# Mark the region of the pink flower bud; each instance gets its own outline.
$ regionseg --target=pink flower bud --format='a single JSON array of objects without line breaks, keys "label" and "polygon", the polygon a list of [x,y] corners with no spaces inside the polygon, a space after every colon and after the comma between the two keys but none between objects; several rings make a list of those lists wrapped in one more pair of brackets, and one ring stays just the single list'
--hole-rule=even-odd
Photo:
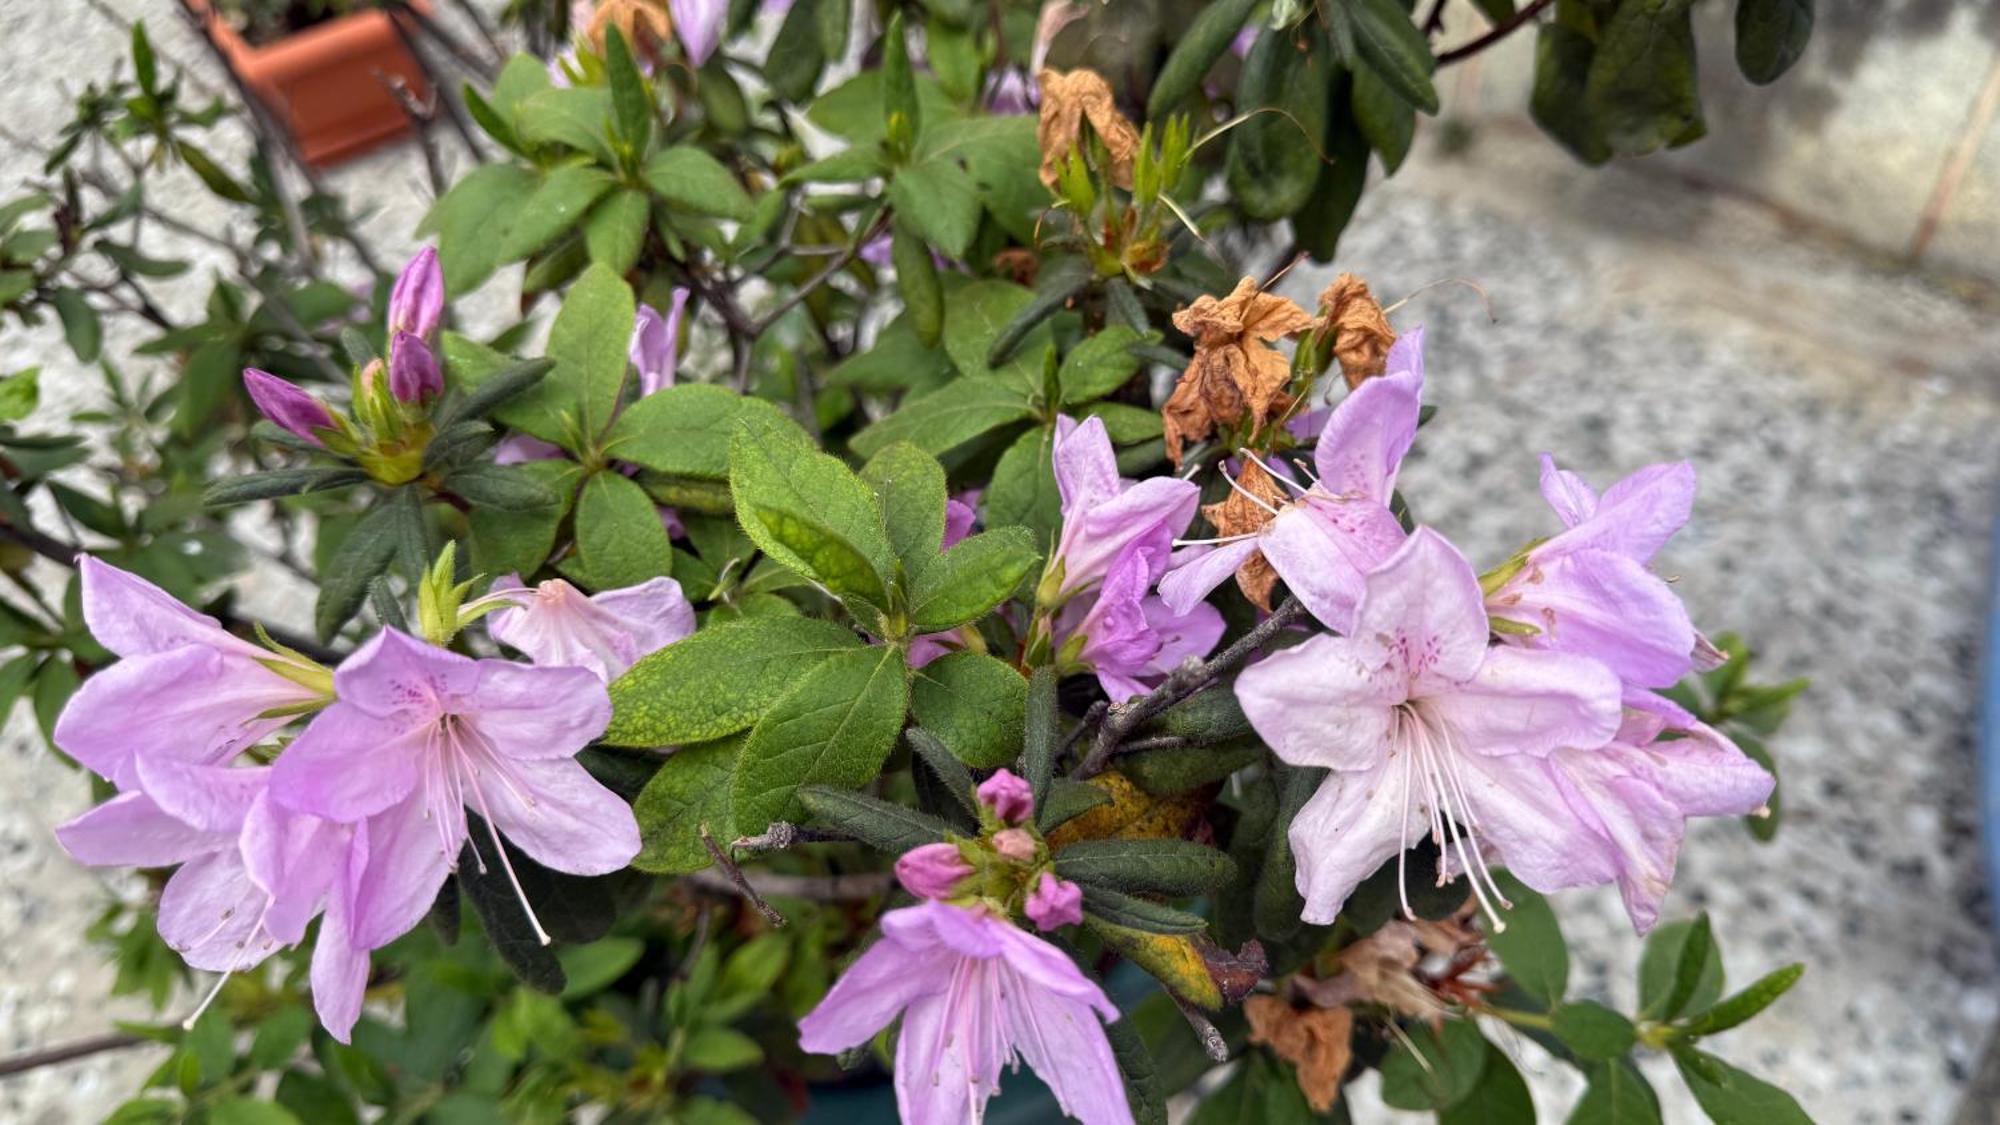
[{"label": "pink flower bud", "polygon": [[992,839],[992,845],[997,852],[1006,859],[1019,863],[1029,863],[1035,858],[1036,846],[1034,838],[1024,830],[1016,828],[1003,830],[995,834]]},{"label": "pink flower bud", "polygon": [[898,879],[909,892],[922,898],[943,899],[950,897],[961,880],[973,874],[974,870],[963,858],[954,844],[939,842],[919,846],[903,854],[896,862],[895,871]]},{"label": "pink flower bud", "polygon": [[997,771],[977,788],[977,797],[1002,821],[1009,824],[1025,823],[1035,813],[1032,789],[1025,780],[1003,768]]},{"label": "pink flower bud", "polygon": [[1050,872],[1044,872],[1026,900],[1025,912],[1039,929],[1046,931],[1069,925],[1079,924],[1082,920],[1082,896],[1080,888],[1076,884],[1058,878]]},{"label": "pink flower bud", "polygon": [[388,307],[388,328],[392,334],[406,332],[428,340],[433,339],[442,319],[444,304],[444,285],[435,249],[426,246],[405,267],[393,287]]},{"label": "pink flower bud", "polygon": [[400,402],[419,403],[435,397],[443,392],[442,374],[435,357],[422,338],[407,332],[398,332],[392,342],[389,375],[391,392]]},{"label": "pink flower bud", "polygon": [[326,407],[313,396],[290,383],[261,369],[246,368],[243,373],[245,386],[255,406],[266,418],[282,428],[315,445],[323,444],[315,430],[336,428],[334,419]]}]

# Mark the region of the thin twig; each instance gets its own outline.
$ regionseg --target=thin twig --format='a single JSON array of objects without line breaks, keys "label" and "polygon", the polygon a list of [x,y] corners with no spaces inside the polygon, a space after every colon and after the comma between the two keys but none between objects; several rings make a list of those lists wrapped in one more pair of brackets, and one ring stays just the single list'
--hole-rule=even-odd
[{"label": "thin twig", "polygon": [[1098,732],[1095,744],[1077,770],[1077,776],[1087,778],[1101,771],[1115,754],[1119,753],[1126,737],[1141,724],[1197,692],[1257,652],[1276,635],[1305,615],[1305,607],[1295,596],[1290,596],[1266,619],[1218,655],[1205,662],[1190,658],[1149,694],[1110,708]]},{"label": "thin twig", "polygon": [[144,1044],[152,1041],[127,1033],[108,1033],[30,1052],[0,1060],[0,1078],[105,1052]]},{"label": "thin twig", "polygon": [[731,887],[746,900],[773,926],[784,926],[788,920],[768,904],[735,862],[715,841],[707,825],[702,823],[699,828],[699,834],[703,844]]},{"label": "thin twig", "polygon": [[392,27],[430,86],[433,103],[442,107],[448,120],[473,159],[482,163],[486,162],[486,155],[456,100],[450,84],[442,81],[440,69],[432,64],[428,54],[403,22],[392,14],[390,21]]},{"label": "thin twig", "polygon": [[1209,1058],[1218,1064],[1229,1061],[1230,1054],[1226,1039],[1206,1016],[1169,989],[1168,994],[1196,1034]]},{"label": "thin twig", "polygon": [[731,852],[760,852],[784,850],[802,843],[837,842],[849,840],[849,836],[821,830],[806,829],[785,821],[777,821],[772,823],[765,832],[758,835],[738,837],[730,843]]},{"label": "thin twig", "polygon": [[1445,11],[1451,0],[1435,0],[1433,5],[1428,15],[1419,25],[1426,36],[1432,35],[1442,29]]},{"label": "thin twig", "polygon": [[406,16],[429,39],[437,43],[461,65],[485,82],[491,82],[498,70],[492,61],[483,59],[425,13],[402,0],[391,0],[382,6],[394,16]]},{"label": "thin twig", "polygon": [[758,894],[821,902],[858,901],[876,898],[893,889],[893,876],[888,872],[824,876],[792,875],[761,872],[738,872],[741,881],[715,870],[704,870],[685,877],[693,884],[704,889],[733,893],[759,904]]},{"label": "thin twig", "polygon": [[439,95],[434,83],[431,93],[432,104],[427,106],[415,94],[401,75],[392,74],[377,68],[373,76],[397,102],[411,126],[423,158],[433,198],[441,197],[448,189],[449,185],[435,141],[429,129],[435,115],[435,108]]},{"label": "thin twig", "polygon": [[802,284],[775,307],[749,325],[749,336],[759,338],[782,317],[848,266],[866,244],[887,228],[888,213],[885,209],[872,225],[817,273]]},{"label": "thin twig", "polygon": [[496,59],[505,59],[510,52],[500,43],[493,27],[477,4],[467,0],[454,0],[454,6],[461,11],[479,34]]},{"label": "thin twig", "polygon": [[1100,724],[1111,705],[1108,700],[1098,700],[1091,705],[1077,726],[1065,737],[1058,754],[1058,758],[1066,757],[1069,752],[1085,733]]},{"label": "thin twig", "polygon": [[1520,27],[1529,22],[1544,9],[1552,4],[1555,0],[1534,0],[1510,17],[1493,26],[1488,32],[1467,44],[1439,54],[1436,60],[1438,66],[1450,65],[1478,54],[1505,38]]}]

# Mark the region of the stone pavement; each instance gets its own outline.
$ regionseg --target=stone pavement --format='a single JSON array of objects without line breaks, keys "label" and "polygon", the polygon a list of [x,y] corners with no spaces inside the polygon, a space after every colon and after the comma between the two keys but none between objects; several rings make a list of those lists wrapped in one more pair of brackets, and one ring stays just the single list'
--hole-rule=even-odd
[{"label": "stone pavement", "polygon": [[[1901,271],[1833,213],[1802,226],[1794,208],[1688,186],[1709,147],[1598,172],[1575,167],[1513,112],[1468,114],[1470,147],[1447,156],[1429,126],[1404,172],[1368,194],[1340,260],[1391,301],[1447,277],[1483,287],[1497,319],[1462,285],[1417,292],[1395,320],[1429,326],[1430,399],[1441,408],[1404,480],[1418,515],[1488,562],[1552,527],[1535,489],[1536,453],[1547,449],[1600,485],[1653,460],[1692,458],[1703,477],[1694,521],[1661,558],[1706,629],[1742,631],[1760,646],[1763,677],[1812,676],[1816,684],[1776,743],[1787,784],[1787,821],[1774,844],[1758,845],[1735,823],[1702,824],[1691,834],[1667,917],[1712,909],[1734,982],[1801,959],[1810,973],[1794,994],[1718,1046],[1728,1058],[1794,1091],[1826,1123],[1950,1122],[2000,1007],[1976,816],[1972,741],[1981,618],[2000,455],[2000,331],[1985,287]],[[86,786],[48,759],[23,708],[0,739],[0,1055],[96,1033],[134,1008],[105,1002],[110,975],[76,936],[103,903],[108,884],[60,856],[46,829],[86,803]],[[69,6],[9,5],[0,14],[0,63],[15,77],[9,127],[43,134],[62,114],[54,79],[93,73],[123,34]],[[98,1120],[159,1058],[137,1051],[0,1080],[0,1119],[49,1124]],[[1563,895],[1577,993],[1630,1003],[1638,944],[1612,894]],[[381,207],[373,225],[401,241],[425,202],[413,154],[371,158],[337,178]],[[8,328],[8,367],[44,363],[48,418],[91,401],[94,380],[68,360],[55,335]],[[1516,1041],[1548,1120],[1560,1120],[1578,1087],[1562,1069]],[[121,0],[183,58],[197,59],[162,0]],[[1970,277],[2000,278],[2000,250],[1970,242],[1939,264]],[[284,619],[297,611],[262,575],[246,578],[250,609]],[[1668,1068],[1652,1067],[1672,1123],[1701,1120]],[[1286,280],[1290,295],[1310,300],[1330,275],[1301,269]],[[1931,119],[1942,132],[1958,129],[1964,99],[1942,98]],[[1398,1120],[1358,1089],[1357,1121]],[[26,174],[33,159],[7,152],[2,183]],[[1821,166],[1821,179],[1861,171]]]}]

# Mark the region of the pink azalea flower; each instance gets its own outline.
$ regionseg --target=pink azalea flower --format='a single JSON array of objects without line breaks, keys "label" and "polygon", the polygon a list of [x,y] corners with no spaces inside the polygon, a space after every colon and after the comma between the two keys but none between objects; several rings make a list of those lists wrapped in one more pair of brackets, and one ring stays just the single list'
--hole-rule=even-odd
[{"label": "pink azalea flower", "polygon": [[524,433],[516,433],[508,436],[495,445],[492,458],[496,464],[506,465],[560,459],[564,456],[564,450],[559,446]]},{"label": "pink azalea flower", "polygon": [[490,635],[527,655],[536,665],[585,667],[607,683],[625,672],[642,657],[688,636],[695,628],[694,613],[676,580],[658,577],[639,585],[587,595],[563,579],[549,579],[528,591],[513,574],[495,581],[488,597],[508,601],[509,607],[494,612],[488,621]]},{"label": "pink azalea flower", "polygon": [[1058,878],[1051,872],[1044,871],[1025,902],[1024,911],[1040,930],[1047,931],[1082,923],[1082,892],[1076,883]]},{"label": "pink azalea flower", "polygon": [[1328,414],[1314,451],[1316,479],[1305,489],[1280,470],[1270,475],[1301,494],[1256,532],[1209,546],[1199,544],[1176,555],[1172,570],[1158,585],[1166,605],[1185,613],[1260,550],[1291,591],[1318,620],[1338,632],[1350,632],[1366,575],[1403,545],[1404,532],[1389,508],[1401,462],[1415,439],[1423,386],[1422,331],[1419,327],[1399,339],[1390,353],[1385,374],[1365,381]]},{"label": "pink azalea flower", "polygon": [[1578,653],[1599,659],[1631,684],[1651,688],[1668,687],[1690,673],[1699,640],[1683,604],[1668,584],[1646,566],[1656,552],[1689,519],[1695,491],[1695,470],[1686,462],[1655,465],[1639,470],[1608,489],[1601,497],[1578,475],[1558,469],[1552,456],[1542,455],[1541,491],[1568,530],[1529,550],[1521,568],[1485,600],[1490,615],[1534,627],[1534,635],[1507,635],[1507,641],[1525,647]]},{"label": "pink azalea flower", "polygon": [[1121,479],[1108,435],[1101,419],[1091,418],[1080,424],[1065,416],[1058,418],[1052,460],[1061,500],[1062,529],[1050,566],[1062,566],[1059,599],[1076,595],[1099,585],[1127,547],[1137,543],[1149,559],[1166,560],[1174,537],[1186,528],[1199,502],[1199,488],[1192,483],[1169,477],[1156,477],[1130,483]]},{"label": "pink azalea flower", "polygon": [[1494,901],[1504,903],[1479,851],[1486,845],[1525,883],[1540,890],[1609,879],[1608,849],[1545,780],[1527,781],[1518,759],[1541,760],[1561,749],[1594,750],[1609,741],[1621,724],[1618,677],[1594,660],[1559,652],[1488,646],[1489,631],[1476,576],[1462,555],[1435,532],[1421,528],[1378,570],[1368,576],[1348,636],[1319,636],[1266,658],[1241,674],[1235,690],[1253,726],[1283,761],[1333,770],[1289,828],[1308,923],[1331,923],[1355,886],[1390,858],[1400,856],[1426,830],[1471,876],[1474,892],[1495,920]]},{"label": "pink azalea flower", "polygon": [[[958,631],[917,634],[912,638],[907,656],[910,668],[922,668],[934,660],[963,648]],[[976,513],[971,503],[962,498],[951,498],[946,501],[945,527],[940,550],[948,550],[966,538],[970,533],[976,521]],[[976,493],[961,494],[976,499]]]},{"label": "pink azalea flower", "polygon": [[65,707],[55,726],[54,740],[68,755],[125,791],[143,789],[173,815],[198,823],[211,799],[203,783],[203,768],[222,765],[286,725],[300,708],[323,698],[320,693],[273,669],[285,663],[277,655],[231,635],[212,618],[193,611],[147,580],[85,555],[79,562],[82,612],[93,638],[122,659],[88,678]]},{"label": "pink azalea flower", "polygon": [[318,431],[335,429],[337,424],[328,408],[314,396],[285,380],[260,369],[246,368],[243,372],[243,381],[254,405],[266,418],[281,428],[317,446],[324,446]]},{"label": "pink azalea flower", "polygon": [[1034,816],[1034,801],[1032,789],[1028,782],[1005,768],[997,770],[977,787],[976,794],[978,801],[988,809],[1003,823],[1013,825],[1024,824]]},{"label": "pink azalea flower", "polygon": [[[491,838],[472,845],[479,864],[497,861],[519,888],[500,835],[551,870],[590,875],[621,870],[639,850],[639,832],[630,806],[591,777],[574,755],[605,729],[611,710],[603,681],[588,668],[532,666],[461,656],[389,628],[364,644],[334,674],[338,702],[319,715],[277,761],[272,778],[272,797],[289,809],[342,822],[366,821],[369,863],[355,878],[352,937],[359,948],[377,948],[419,923],[468,840],[467,809],[481,814]],[[540,935],[539,923],[523,893],[522,904]]]},{"label": "pink azalea flower", "polygon": [[445,302],[444,284],[436,250],[426,245],[405,267],[393,286],[387,310],[387,327],[391,334],[409,333],[427,341],[433,340],[442,320]]},{"label": "pink azalea flower", "polygon": [[721,42],[727,21],[729,5],[726,0],[667,0],[675,34],[680,40],[689,60],[698,67],[705,63]]},{"label": "pink azalea flower", "polygon": [[862,954],[800,1025],[802,1049],[831,1055],[865,1044],[901,1015],[894,1076],[901,1119],[911,1125],[950,1125],[979,1122],[1006,1065],[1023,1058],[1050,1088],[1063,1112],[1087,1125],[1125,1125],[1133,1120],[1118,1068],[1100,1022],[1118,1019],[1118,1010],[1059,948],[979,909],[929,902],[883,915],[883,937]]},{"label": "pink azalea flower", "polygon": [[1092,669],[1109,698],[1117,703],[1142,694],[1189,657],[1204,657],[1221,638],[1226,626],[1217,608],[1199,601],[1184,614],[1175,612],[1160,597],[1148,595],[1153,581],[1164,568],[1149,561],[1156,555],[1134,542],[1113,565],[1093,599],[1087,603],[1073,601],[1059,618],[1055,634],[1059,646],[1073,635],[1086,638],[1077,658]]},{"label": "pink azalea flower", "polygon": [[952,897],[960,881],[974,874],[974,868],[966,862],[957,845],[945,842],[936,842],[919,846],[901,854],[895,865],[895,873],[899,882],[910,894],[927,899],[946,899]]},{"label": "pink azalea flower", "polygon": [[423,402],[442,394],[444,387],[442,371],[435,356],[420,335],[399,331],[393,336],[389,366],[389,383],[392,395],[401,402],[414,404]]}]

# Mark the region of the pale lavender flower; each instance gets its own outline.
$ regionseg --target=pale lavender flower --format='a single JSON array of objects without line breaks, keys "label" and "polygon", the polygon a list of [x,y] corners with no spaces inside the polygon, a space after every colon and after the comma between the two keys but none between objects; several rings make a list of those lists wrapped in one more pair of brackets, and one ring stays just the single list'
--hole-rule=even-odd
[{"label": "pale lavender flower", "polygon": [[107,778],[121,790],[143,789],[183,820],[200,821],[214,797],[205,790],[199,770],[227,762],[287,724],[301,708],[323,698],[321,693],[273,669],[286,665],[277,655],[227,633],[214,619],[191,610],[151,582],[86,555],[79,560],[82,615],[94,639],[122,659],[89,677],[67,703],[54,729],[54,742],[80,764]]},{"label": "pale lavender flower", "polygon": [[468,840],[468,808],[486,821],[491,841],[472,845],[480,865],[497,862],[510,877],[539,936],[547,940],[514,874],[500,834],[547,868],[574,874],[602,874],[622,869],[639,850],[639,832],[629,805],[590,776],[574,755],[603,731],[611,712],[604,682],[587,668],[530,666],[458,655],[388,628],[358,649],[333,675],[339,701],[318,716],[276,762],[272,796],[290,809],[343,822],[365,821],[371,860],[358,879],[351,925],[359,948],[377,948],[419,923]]},{"label": "pale lavender flower", "polygon": [[678,359],[677,350],[680,324],[691,292],[685,288],[674,288],[668,310],[664,316],[647,304],[639,304],[629,350],[629,359],[638,373],[640,397],[644,397],[675,383]]},{"label": "pale lavender flower", "polygon": [[1059,948],[979,909],[929,902],[882,915],[883,938],[862,954],[800,1025],[802,1049],[830,1055],[864,1045],[901,1015],[894,1076],[901,1119],[910,1125],[958,1125],[979,1122],[1006,1066],[1022,1058],[1050,1088],[1062,1112],[1088,1125],[1128,1125],[1133,1120],[1118,1067],[1100,1023],[1118,1019],[1118,1009]]},{"label": "pale lavender flower", "polygon": [[690,61],[698,67],[705,63],[719,45],[726,29],[729,7],[727,0],[667,0],[675,35],[679,38]]},{"label": "pale lavender flower", "polygon": [[409,332],[397,332],[392,341],[389,368],[389,384],[392,395],[401,402],[415,404],[437,397],[444,389],[442,371],[433,353],[422,337]]},{"label": "pale lavender flower", "polygon": [[1025,902],[1024,911],[1040,930],[1047,931],[1070,925],[1079,924],[1083,921],[1081,888],[1076,884],[1045,871],[1040,876]]},{"label": "pale lavender flower", "polygon": [[1300,494],[1257,531],[1208,546],[1198,544],[1174,556],[1172,571],[1159,582],[1160,596],[1176,611],[1187,612],[1259,550],[1309,612],[1330,628],[1349,633],[1365,576],[1403,545],[1404,531],[1389,507],[1401,463],[1415,437],[1423,388],[1422,331],[1419,327],[1399,339],[1391,351],[1384,374],[1366,381],[1330,412],[1314,450],[1316,479],[1304,489],[1278,466],[1267,465],[1272,477]]},{"label": "pale lavender flower", "polygon": [[243,372],[243,381],[254,405],[266,418],[281,428],[317,446],[324,446],[319,431],[336,429],[337,423],[328,408],[314,396],[283,379],[257,368],[246,368]]},{"label": "pale lavender flower", "polygon": [[1491,616],[1534,627],[1534,634],[1507,634],[1509,643],[1587,655],[1605,663],[1630,684],[1648,688],[1668,687],[1690,673],[1701,642],[1682,602],[1669,585],[1646,566],[1656,552],[1690,517],[1695,489],[1695,470],[1685,462],[1648,466],[1612,486],[1601,497],[1578,475],[1558,469],[1552,455],[1542,455],[1541,491],[1567,530],[1527,551],[1519,569],[1485,599]]},{"label": "pale lavender flower", "polygon": [[[976,521],[975,502],[979,493],[975,490],[947,500],[941,550],[948,550],[969,536]],[[938,658],[962,648],[959,631],[919,634],[912,638],[906,656],[910,668],[922,668]]]},{"label": "pale lavender flower", "polygon": [[977,787],[977,799],[1003,823],[1013,825],[1024,824],[1034,816],[1034,801],[1032,789],[1026,780],[1004,768],[997,770]]},{"label": "pale lavender flower", "polygon": [[1111,443],[1102,420],[1094,417],[1080,424],[1063,415],[1057,419],[1052,464],[1061,500],[1062,528],[1050,566],[1062,568],[1058,599],[1065,599],[1096,587],[1127,547],[1136,544],[1164,569],[1174,537],[1185,529],[1199,504],[1199,488],[1192,483],[1169,477],[1153,477],[1129,484],[1120,477]]},{"label": "pale lavender flower", "polygon": [[1006,116],[1025,114],[1036,110],[1039,103],[1039,89],[1019,67],[1008,67],[989,76],[985,99],[986,108],[990,114]]},{"label": "pale lavender flower", "polygon": [[1480,846],[1490,847],[1514,874],[1538,890],[1612,879],[1612,853],[1546,781],[1525,782],[1517,759],[1541,760],[1560,749],[1593,750],[1607,743],[1621,725],[1620,684],[1612,672],[1594,660],[1565,653],[1490,646],[1478,580],[1462,555],[1434,531],[1420,528],[1388,562],[1368,577],[1348,636],[1321,635],[1266,658],[1240,675],[1236,693],[1254,728],[1284,762],[1333,770],[1289,828],[1306,922],[1330,924],[1358,883],[1426,832],[1469,873],[1473,891],[1499,925],[1494,902],[1505,902],[1486,869]]},{"label": "pale lavender flower", "polygon": [[435,249],[427,245],[406,265],[393,286],[387,310],[387,327],[391,334],[409,333],[427,341],[434,340],[442,319],[445,301],[444,282]]},{"label": "pale lavender flower", "polygon": [[606,682],[617,678],[641,658],[688,636],[695,628],[694,613],[676,580],[659,577],[638,585],[586,595],[562,578],[545,580],[529,591],[511,574],[495,581],[487,598],[510,602],[509,606],[491,614],[488,631],[497,640],[525,653],[536,665],[585,667]]},{"label": "pale lavender flower", "polygon": [[974,868],[966,862],[956,844],[936,842],[919,846],[901,854],[895,865],[895,874],[902,886],[911,894],[925,899],[947,899],[954,895],[960,881],[974,874]]},{"label": "pale lavender flower", "polygon": [[524,433],[516,433],[508,436],[495,445],[492,458],[496,464],[519,464],[537,461],[560,459],[564,456],[564,450],[559,446]]},{"label": "pale lavender flower", "polygon": [[1091,668],[1111,701],[1120,702],[1149,691],[1151,685],[1190,657],[1205,656],[1221,638],[1226,626],[1218,609],[1200,601],[1183,614],[1174,612],[1161,598],[1149,594],[1152,580],[1163,568],[1150,561],[1144,544],[1134,543],[1114,562],[1095,595],[1086,601],[1072,602],[1058,618],[1054,636],[1059,647],[1076,635],[1085,638],[1077,659]]}]

